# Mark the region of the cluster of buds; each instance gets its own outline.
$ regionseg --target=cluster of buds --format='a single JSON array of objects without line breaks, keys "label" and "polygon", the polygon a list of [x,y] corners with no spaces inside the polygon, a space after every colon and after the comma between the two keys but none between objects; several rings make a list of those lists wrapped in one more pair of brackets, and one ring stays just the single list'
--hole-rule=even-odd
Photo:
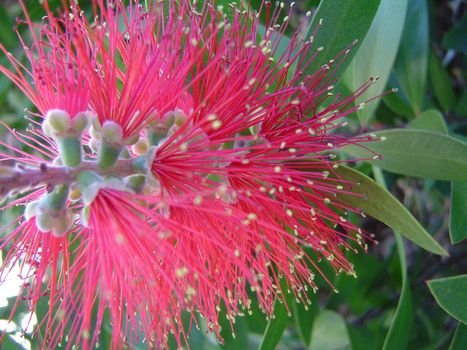
[{"label": "cluster of buds", "polygon": [[[183,111],[178,109],[164,113],[163,117],[147,126],[144,131],[124,139],[122,127],[113,121],[105,121],[102,126],[93,112],[80,112],[72,118],[65,110],[54,109],[47,113],[42,123],[42,132],[55,143],[58,154],[52,163],[55,168],[62,166],[65,172],[73,172],[73,176],[66,183],[54,186],[48,182],[53,188],[38,199],[27,204],[24,217],[28,221],[34,217],[38,229],[43,232],[49,232],[58,237],[70,231],[73,224],[77,220],[82,225],[87,226],[89,211],[89,207],[101,189],[110,189],[132,193],[153,193],[160,190],[158,181],[152,176],[151,167],[157,149],[187,121],[188,117]],[[69,203],[82,208],[79,218],[69,207]],[[47,168],[38,171],[47,172]],[[125,168],[122,174],[122,163]],[[90,152],[82,151],[87,148]]]},{"label": "cluster of buds", "polygon": [[64,165],[73,167],[79,165],[82,160],[82,152],[81,135],[88,127],[92,115],[88,112],[80,112],[73,117],[70,116],[66,111],[58,109],[48,111],[42,124],[42,129],[45,135],[53,139],[57,145],[60,155],[60,159]]}]

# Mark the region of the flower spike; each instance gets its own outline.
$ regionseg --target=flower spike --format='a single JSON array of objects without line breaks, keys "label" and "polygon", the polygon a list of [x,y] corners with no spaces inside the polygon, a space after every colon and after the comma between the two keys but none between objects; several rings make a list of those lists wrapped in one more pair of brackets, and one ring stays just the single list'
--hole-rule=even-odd
[{"label": "flower spike", "polygon": [[[287,292],[306,305],[312,302],[306,290],[316,291],[315,275],[322,274],[321,261],[327,260],[337,273],[356,274],[345,253],[360,245],[365,250],[368,236],[346,218],[349,212],[360,212],[338,200],[341,193],[350,194],[351,182],[337,175],[335,169],[342,163],[335,151],[345,145],[361,145],[372,138],[345,136],[340,128],[346,125],[345,117],[359,108],[352,103],[371,85],[370,81],[349,96],[334,95],[335,71],[346,55],[345,51],[311,75],[304,73],[319,50],[296,32],[285,49],[281,47],[288,20],[279,21],[281,10],[264,1],[262,7],[267,15],[266,30],[259,30],[258,14],[233,7],[229,17],[215,2],[163,1],[109,1],[95,0],[93,21],[75,2],[67,2],[56,16],[44,0],[45,17],[40,24],[33,23],[22,5],[34,40],[30,50],[25,47],[30,69],[24,66],[0,47],[9,59],[10,67],[0,66],[0,71],[11,79],[36,106],[41,122],[34,121],[28,135],[8,130],[32,150],[32,154],[1,142],[0,160],[9,160],[0,177],[0,193],[10,196],[7,206],[25,205],[25,213],[11,224],[12,232],[0,237],[0,248],[11,247],[0,270],[0,284],[15,264],[26,272],[18,303],[25,298],[33,312],[45,292],[49,297],[48,313],[39,320],[37,331],[42,333],[44,349],[59,347],[90,349],[98,344],[104,321],[111,323],[110,349],[121,349],[145,341],[157,348],[167,348],[170,336],[182,348],[198,313],[206,320],[208,331],[215,333],[221,342],[220,310],[225,309],[232,326],[236,317],[251,312],[251,292],[268,318],[273,316],[274,300],[285,302]],[[190,311],[188,328],[183,327],[182,312]]]}]

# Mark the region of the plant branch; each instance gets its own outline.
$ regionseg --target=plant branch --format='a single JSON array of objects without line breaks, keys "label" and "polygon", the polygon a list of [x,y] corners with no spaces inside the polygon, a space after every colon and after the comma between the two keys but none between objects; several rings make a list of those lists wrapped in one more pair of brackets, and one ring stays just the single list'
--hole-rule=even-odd
[{"label": "plant branch", "polygon": [[78,167],[56,166],[50,166],[44,163],[37,167],[29,166],[18,164],[14,166],[2,166],[0,170],[0,196],[4,196],[19,193],[42,186],[52,186],[63,184],[71,184],[75,182],[79,174],[84,171],[92,171],[103,176],[110,176],[112,175],[124,177],[138,173],[133,166],[133,160],[127,159],[116,162],[112,167],[104,169],[100,168],[96,162],[88,161],[84,161]]}]

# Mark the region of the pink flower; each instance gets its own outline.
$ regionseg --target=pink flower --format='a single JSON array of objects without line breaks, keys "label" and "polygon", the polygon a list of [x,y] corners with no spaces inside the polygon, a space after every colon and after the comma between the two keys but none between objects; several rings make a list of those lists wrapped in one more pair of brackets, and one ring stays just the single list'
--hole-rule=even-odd
[{"label": "pink flower", "polygon": [[112,324],[111,349],[145,340],[164,348],[171,333],[181,347],[189,330],[182,327],[181,312],[191,311],[191,324],[196,323],[195,310],[207,320],[208,328],[220,337],[219,313],[223,304],[230,319],[250,311],[249,289],[256,293],[261,309],[271,316],[274,299],[285,300],[281,279],[292,293],[305,304],[311,302],[304,290],[317,288],[313,280],[323,257],[339,272],[355,274],[343,251],[353,250],[352,240],[364,246],[364,233],[345,219],[347,211],[359,211],[339,201],[337,194],[348,193],[352,184],[336,175],[335,149],[345,145],[362,143],[369,139],[342,136],[334,131],[345,124],[344,117],[356,110],[352,102],[370,85],[370,81],[348,98],[331,94],[335,81],[333,70],[345,56],[345,52],[310,76],[303,73],[315,55],[311,44],[296,33],[281,55],[278,46],[288,23],[277,23],[277,11],[262,35],[254,12],[234,10],[230,19],[212,2],[204,2],[198,10],[186,0],[165,8],[157,1],[146,8],[137,1],[126,7],[119,2],[94,1],[94,19],[91,23],[76,4],[55,16],[44,3],[47,15],[39,26],[25,19],[32,31],[39,29],[27,54],[31,68],[25,67],[5,51],[13,68],[0,68],[33,102],[43,120],[23,136],[12,131],[20,142],[31,145],[36,152],[31,155],[2,142],[10,150],[1,153],[2,159],[24,164],[11,170],[10,187],[19,190],[31,185],[33,191],[16,199],[14,204],[28,204],[25,214],[12,223],[12,232],[0,239],[0,247],[12,246],[0,271],[0,283],[14,264],[21,264],[25,282],[18,300],[27,299],[33,311],[44,294],[51,298],[48,313],[38,323],[45,330],[43,348],[54,348],[67,337],[67,348],[79,343],[84,350],[96,345],[104,321]]}]

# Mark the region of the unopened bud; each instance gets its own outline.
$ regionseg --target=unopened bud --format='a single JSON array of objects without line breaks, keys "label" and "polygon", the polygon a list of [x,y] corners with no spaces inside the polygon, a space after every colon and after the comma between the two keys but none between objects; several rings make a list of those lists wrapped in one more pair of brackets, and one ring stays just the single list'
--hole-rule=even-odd
[{"label": "unopened bud", "polygon": [[60,237],[67,233],[67,232],[73,223],[73,216],[72,211],[68,209],[63,212],[63,215],[58,218],[57,218],[51,231],[52,231],[52,235],[56,237]]},{"label": "unopened bud", "polygon": [[170,111],[166,113],[165,113],[163,117],[162,116],[161,124],[166,127],[166,129],[170,128],[175,122],[175,115],[174,111]]},{"label": "unopened bud", "polygon": [[49,125],[52,132],[55,133],[64,133],[69,129],[71,125],[71,121],[70,116],[66,111],[58,109],[53,109],[48,111],[45,120]]},{"label": "unopened bud", "polygon": [[81,190],[80,192],[79,188],[75,187],[70,192],[68,196],[68,199],[72,201],[76,201],[80,199],[81,197]]},{"label": "unopened bud", "polygon": [[100,131],[102,136],[99,141],[98,150],[98,163],[101,168],[107,168],[115,164],[118,159],[123,148],[123,130],[121,126],[117,123],[109,120],[105,121]]},{"label": "unopened bud", "polygon": [[57,144],[60,157],[65,165],[73,167],[77,166],[81,163],[82,157],[81,134],[88,126],[92,115],[91,112],[78,112],[72,120],[66,111],[59,109],[53,109],[48,111],[42,125],[43,133],[54,139]]},{"label": "unopened bud", "polygon": [[89,226],[89,215],[90,207],[88,206],[86,206],[82,208],[80,215],[80,222],[82,226],[87,227]]},{"label": "unopened bud", "polygon": [[85,130],[88,128],[90,122],[91,116],[90,112],[78,112],[73,118],[71,122],[71,125],[75,132],[80,133],[80,134]]},{"label": "unopened bud", "polygon": [[56,136],[55,140],[57,144],[61,160],[62,160],[64,165],[73,167],[77,166],[81,163],[82,157],[82,152],[81,141],[80,136],[75,137],[71,136],[64,136],[66,137]]},{"label": "unopened bud", "polygon": [[146,177],[143,175],[134,175],[125,178],[125,182],[128,188],[135,192],[136,193],[141,193],[143,190],[145,186],[146,182]]},{"label": "unopened bud", "polygon": [[175,119],[173,124],[179,127],[185,122],[188,117],[187,116],[182,110],[178,109],[177,109],[173,111],[173,115]]},{"label": "unopened bud", "polygon": [[24,216],[25,220],[28,221],[32,218],[36,216],[36,212],[39,202],[40,201],[34,201],[27,204],[25,209]]},{"label": "unopened bud", "polygon": [[132,150],[137,156],[145,154],[148,150],[149,147],[148,144],[147,140],[145,138],[141,138],[132,146]]},{"label": "unopened bud", "polygon": [[54,218],[51,217],[47,212],[37,211],[36,214],[36,220],[35,220],[37,228],[42,232],[48,232],[52,230],[54,226],[55,222]]},{"label": "unopened bud", "polygon": [[103,125],[101,130],[102,136],[105,141],[106,142],[114,144],[121,144],[123,140],[123,130],[121,126],[117,123],[113,121],[107,120],[109,121],[105,121]]},{"label": "unopened bud", "polygon": [[147,131],[147,138],[150,146],[157,146],[163,140],[167,137],[168,130],[165,126],[159,125],[155,127],[154,127]]},{"label": "unopened bud", "polygon": [[42,130],[45,135],[49,137],[53,137],[53,133],[51,128],[47,120],[44,120],[42,124]]},{"label": "unopened bud", "polygon": [[137,141],[138,143],[139,138],[139,134],[137,133],[133,135],[125,138],[124,140],[124,144],[127,145],[134,145]]}]

